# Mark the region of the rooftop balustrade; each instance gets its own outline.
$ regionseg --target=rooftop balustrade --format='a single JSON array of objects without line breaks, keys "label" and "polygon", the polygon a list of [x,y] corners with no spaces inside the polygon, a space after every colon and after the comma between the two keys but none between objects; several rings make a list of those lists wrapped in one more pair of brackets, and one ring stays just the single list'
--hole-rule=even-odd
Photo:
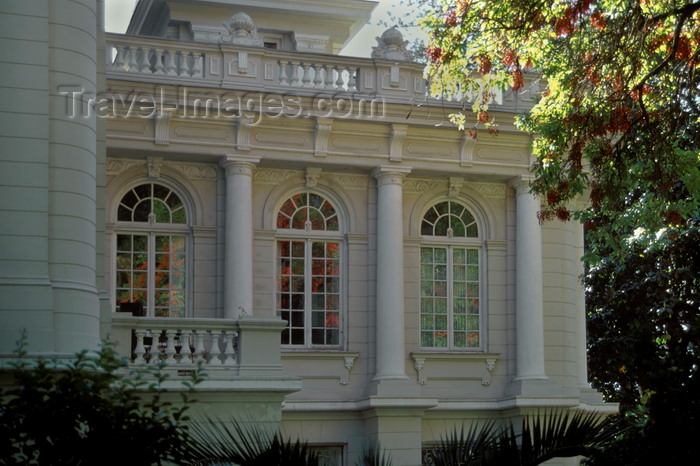
[{"label": "rooftop balustrade", "polygon": [[[463,101],[471,100],[469,94],[450,101],[428,97],[428,84],[423,75],[423,65],[412,62],[359,58],[313,53],[284,51],[227,44],[200,43],[111,34],[107,34],[107,75],[109,79],[180,85],[305,96],[344,94],[365,98],[380,98],[389,103],[427,104],[459,108]],[[534,97],[539,91],[539,81],[536,75],[526,75],[524,89],[518,92],[489,89],[494,99],[494,110],[521,111],[532,106]]]}]

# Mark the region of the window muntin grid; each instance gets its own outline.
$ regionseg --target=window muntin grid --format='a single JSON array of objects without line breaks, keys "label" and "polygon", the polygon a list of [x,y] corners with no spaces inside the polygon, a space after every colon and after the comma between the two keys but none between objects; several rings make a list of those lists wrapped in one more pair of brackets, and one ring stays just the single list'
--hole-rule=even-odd
[{"label": "window muntin grid", "polygon": [[[336,347],[340,345],[342,313],[341,256],[342,242],[339,238],[339,225],[337,211],[331,202],[319,194],[308,192],[302,192],[292,196],[285,201],[278,212],[277,225],[280,230],[289,232],[290,237],[277,240],[277,257],[276,310],[278,315],[288,323],[282,334],[282,345],[303,347]],[[304,232],[313,232],[321,237],[309,238]]]},{"label": "window muntin grid", "polygon": [[421,224],[421,232],[424,237],[424,243],[420,251],[421,256],[420,301],[420,335],[421,347],[431,349],[460,350],[479,349],[482,345],[481,322],[480,257],[481,245],[477,243],[479,232],[475,218],[466,207],[455,201],[441,201],[430,207],[423,217]]},{"label": "window muntin grid", "polygon": [[121,302],[140,302],[146,310],[146,315],[160,317],[185,317],[186,306],[187,256],[186,252],[188,237],[184,230],[187,218],[185,208],[179,196],[169,188],[156,183],[144,183],[128,191],[121,199],[117,213],[120,231],[116,232],[115,263],[115,311]]}]

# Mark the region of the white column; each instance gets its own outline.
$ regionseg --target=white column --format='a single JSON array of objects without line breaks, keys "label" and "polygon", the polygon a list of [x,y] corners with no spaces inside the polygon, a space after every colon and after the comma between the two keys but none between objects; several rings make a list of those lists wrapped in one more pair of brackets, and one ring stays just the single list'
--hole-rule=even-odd
[{"label": "white column", "polygon": [[[587,368],[587,355],[586,324],[585,291],[582,284],[581,288],[577,290],[575,303],[576,317],[577,371],[578,382],[579,386],[589,388]],[[584,272],[584,267],[582,259],[584,248],[584,238],[583,227],[580,223],[572,222],[572,227],[574,230],[574,260],[577,277],[581,278]]]},{"label": "white column", "polygon": [[390,379],[408,379],[405,373],[404,304],[404,287],[403,208],[402,189],[404,177],[410,172],[410,168],[381,166],[373,172],[378,184],[377,209],[377,304],[376,315],[376,367],[375,380]]},{"label": "white column", "polygon": [[516,380],[539,379],[546,379],[544,359],[543,283],[542,248],[542,233],[537,214],[540,209],[539,200],[530,193],[529,178],[519,177],[510,182],[516,193],[516,366]]},{"label": "white column", "polygon": [[220,163],[225,170],[226,178],[225,254],[224,317],[228,319],[235,319],[244,314],[253,315],[253,241],[252,196],[252,176],[254,167],[259,161],[259,157],[228,156]]}]

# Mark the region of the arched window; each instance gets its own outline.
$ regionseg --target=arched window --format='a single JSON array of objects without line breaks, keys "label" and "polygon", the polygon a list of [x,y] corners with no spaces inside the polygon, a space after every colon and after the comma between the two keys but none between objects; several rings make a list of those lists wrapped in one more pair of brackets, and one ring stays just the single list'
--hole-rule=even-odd
[{"label": "arched window", "polygon": [[145,183],[137,186],[127,192],[120,201],[117,212],[115,273],[115,287],[116,307],[125,302],[140,302],[146,311],[146,315],[160,317],[184,317],[186,308],[186,252],[188,240],[187,217],[185,207],[179,196],[168,187],[155,183]]},{"label": "arched window", "polygon": [[316,193],[303,192],[292,196],[283,203],[277,214],[278,239],[277,244],[277,314],[288,323],[282,334],[282,344],[302,347],[339,346],[341,330],[341,251],[342,241],[336,209],[328,199]]},{"label": "arched window", "polygon": [[480,276],[481,241],[479,239],[479,229],[472,213],[462,204],[452,201],[442,201],[430,207],[424,215],[421,224],[423,243],[421,247],[421,280],[420,304],[421,321],[420,332],[421,348],[462,350],[480,348],[482,344],[482,330]]}]

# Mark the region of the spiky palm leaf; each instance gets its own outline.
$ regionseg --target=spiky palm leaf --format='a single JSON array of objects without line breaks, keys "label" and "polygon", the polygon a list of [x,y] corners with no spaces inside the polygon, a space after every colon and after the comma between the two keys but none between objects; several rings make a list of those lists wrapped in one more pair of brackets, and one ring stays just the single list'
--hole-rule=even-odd
[{"label": "spiky palm leaf", "polygon": [[260,426],[252,420],[244,422],[231,416],[227,421],[209,419],[189,426],[194,441],[191,450],[191,460],[194,464],[205,465],[224,463],[231,463],[243,466],[314,466],[319,465],[317,455],[309,449],[308,445],[297,440],[283,439],[281,433],[271,431]]},{"label": "spiky palm leaf", "polygon": [[392,466],[392,460],[390,455],[383,451],[379,442],[372,442],[374,441],[362,444],[362,449],[360,459],[355,462],[355,466]]},{"label": "spiky palm leaf", "polygon": [[491,420],[483,423],[478,423],[472,424],[465,435],[464,425],[462,425],[459,435],[456,428],[448,435],[444,438],[441,438],[437,446],[433,451],[433,460],[435,464],[449,466],[460,466],[479,465],[483,463],[483,455],[486,450],[487,445],[492,441],[494,434],[495,421]]},{"label": "spiky palm leaf", "polygon": [[618,425],[605,421],[599,413],[576,411],[572,413],[568,410],[556,410],[543,414],[535,414],[523,417],[521,434],[517,434],[512,421],[499,429],[495,429],[493,423],[488,423],[473,425],[465,437],[463,428],[459,438],[455,430],[452,435],[438,445],[434,454],[434,464],[440,466],[464,466],[477,465],[482,466],[521,465],[534,466],[556,457],[588,456],[604,445],[619,433]]}]

